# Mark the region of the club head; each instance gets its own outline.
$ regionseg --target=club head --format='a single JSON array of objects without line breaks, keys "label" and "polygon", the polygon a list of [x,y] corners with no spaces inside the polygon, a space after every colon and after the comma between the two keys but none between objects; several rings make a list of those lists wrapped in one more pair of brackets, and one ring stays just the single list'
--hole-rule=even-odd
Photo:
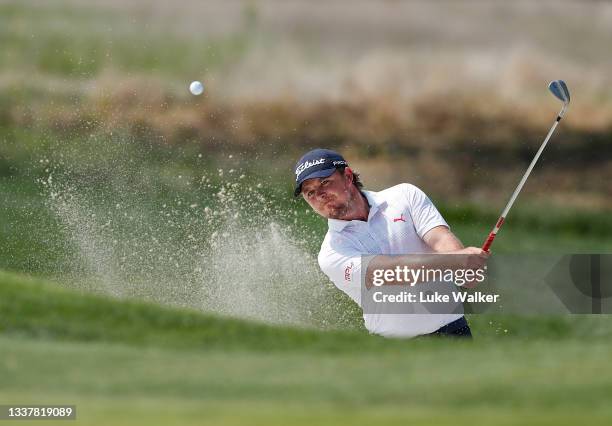
[{"label": "club head", "polygon": [[559,99],[566,105],[570,102],[570,94],[566,84],[563,80],[555,80],[551,82],[548,87],[549,89],[553,94],[553,95]]}]

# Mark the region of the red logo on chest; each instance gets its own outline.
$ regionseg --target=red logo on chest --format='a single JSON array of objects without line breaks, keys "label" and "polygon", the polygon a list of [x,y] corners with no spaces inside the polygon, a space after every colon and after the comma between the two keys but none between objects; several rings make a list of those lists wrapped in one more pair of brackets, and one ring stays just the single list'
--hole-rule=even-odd
[{"label": "red logo on chest", "polygon": [[405,222],[407,221],[403,218],[403,214],[401,214],[399,218],[394,218],[393,220],[394,224],[396,222]]}]

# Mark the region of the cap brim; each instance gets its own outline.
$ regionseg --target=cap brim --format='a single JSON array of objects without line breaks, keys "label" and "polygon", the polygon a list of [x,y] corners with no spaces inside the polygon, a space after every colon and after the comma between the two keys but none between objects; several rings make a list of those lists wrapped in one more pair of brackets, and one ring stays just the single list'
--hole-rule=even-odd
[{"label": "cap brim", "polygon": [[304,181],[315,178],[322,178],[331,176],[338,168],[332,168],[330,169],[326,169],[315,171],[309,174],[299,181],[296,185],[294,192],[294,197],[298,197],[301,191],[301,187]]}]

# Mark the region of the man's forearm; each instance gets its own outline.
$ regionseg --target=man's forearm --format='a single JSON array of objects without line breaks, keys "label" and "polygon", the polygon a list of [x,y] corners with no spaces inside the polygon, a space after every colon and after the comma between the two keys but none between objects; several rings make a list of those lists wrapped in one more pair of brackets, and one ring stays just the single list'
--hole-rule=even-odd
[{"label": "man's forearm", "polygon": [[445,226],[437,226],[426,233],[423,238],[424,242],[431,247],[433,251],[440,253],[447,253],[463,249],[464,247],[460,240]]},{"label": "man's forearm", "polygon": [[449,232],[450,233],[439,241],[432,249],[439,253],[446,253],[455,251],[460,250],[464,248],[464,246],[458,238],[453,234]]}]

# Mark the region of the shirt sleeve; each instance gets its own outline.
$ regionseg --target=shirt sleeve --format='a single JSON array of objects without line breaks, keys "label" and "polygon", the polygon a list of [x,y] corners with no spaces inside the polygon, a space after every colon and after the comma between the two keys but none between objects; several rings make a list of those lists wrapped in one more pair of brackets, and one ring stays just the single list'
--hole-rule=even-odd
[{"label": "shirt sleeve", "polygon": [[421,239],[428,231],[437,226],[443,226],[450,228],[449,226],[429,198],[422,190],[415,186],[410,184],[406,184],[406,194],[409,206],[410,213],[412,217],[417,233]]},{"label": "shirt sleeve", "polygon": [[318,258],[319,265],[321,269],[335,285],[339,289],[348,295],[354,301],[359,305],[361,300],[361,283],[362,279],[361,272],[362,258],[360,253],[352,247],[346,246],[333,247],[325,242],[321,249]]}]

